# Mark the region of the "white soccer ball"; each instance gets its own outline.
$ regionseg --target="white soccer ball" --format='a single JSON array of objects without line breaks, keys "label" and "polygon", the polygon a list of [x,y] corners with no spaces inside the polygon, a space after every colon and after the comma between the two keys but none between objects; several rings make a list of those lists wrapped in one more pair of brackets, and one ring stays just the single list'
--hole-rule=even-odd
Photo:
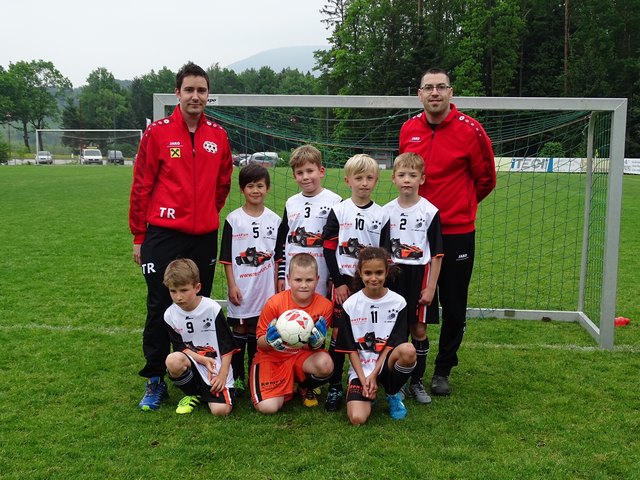
[{"label": "white soccer ball", "polygon": [[296,348],[300,348],[304,346],[309,339],[312,330],[314,326],[314,322],[311,316],[303,310],[296,309],[292,309],[286,311],[280,315],[275,324],[276,328],[282,339],[289,347]]}]

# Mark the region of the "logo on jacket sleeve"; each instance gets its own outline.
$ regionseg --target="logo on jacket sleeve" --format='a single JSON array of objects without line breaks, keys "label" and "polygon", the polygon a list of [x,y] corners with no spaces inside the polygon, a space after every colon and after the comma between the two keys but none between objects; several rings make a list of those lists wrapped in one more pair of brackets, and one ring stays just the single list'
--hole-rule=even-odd
[{"label": "logo on jacket sleeve", "polygon": [[203,147],[207,152],[212,153],[217,153],[218,148],[216,143],[210,141],[206,141],[203,143]]},{"label": "logo on jacket sleeve", "polygon": [[170,158],[181,158],[181,149],[178,147],[170,147]]}]

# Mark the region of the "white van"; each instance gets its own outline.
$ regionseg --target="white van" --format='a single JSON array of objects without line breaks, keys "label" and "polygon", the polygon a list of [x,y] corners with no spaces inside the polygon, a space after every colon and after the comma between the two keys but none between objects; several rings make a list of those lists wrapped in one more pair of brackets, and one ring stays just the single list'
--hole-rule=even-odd
[{"label": "white van", "polygon": [[103,159],[101,151],[94,147],[92,148],[86,148],[82,150],[80,157],[80,163],[84,165],[89,164],[94,164],[103,165]]}]

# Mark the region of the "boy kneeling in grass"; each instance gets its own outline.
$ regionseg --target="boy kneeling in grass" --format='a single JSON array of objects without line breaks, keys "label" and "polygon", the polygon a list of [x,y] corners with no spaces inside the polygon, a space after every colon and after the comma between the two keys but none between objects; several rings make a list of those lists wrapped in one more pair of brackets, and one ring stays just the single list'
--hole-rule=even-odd
[{"label": "boy kneeling in grass", "polygon": [[169,290],[173,303],[164,313],[164,320],[171,328],[169,333],[174,352],[165,359],[170,380],[186,394],[177,407],[176,413],[181,414],[191,413],[201,401],[205,401],[213,415],[225,416],[232,412],[234,393],[234,379],[230,368],[232,355],[238,350],[221,307],[218,303],[209,298],[197,295],[201,287],[198,268],[191,259],[179,259],[171,262],[166,269],[164,276],[164,283]]}]

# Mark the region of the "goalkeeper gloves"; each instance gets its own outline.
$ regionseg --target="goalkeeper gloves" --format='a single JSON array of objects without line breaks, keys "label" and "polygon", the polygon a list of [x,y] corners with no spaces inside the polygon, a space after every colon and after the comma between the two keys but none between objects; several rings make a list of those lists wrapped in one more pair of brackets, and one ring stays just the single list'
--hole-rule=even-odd
[{"label": "goalkeeper gloves", "polygon": [[266,337],[265,339],[267,344],[274,349],[278,351],[285,351],[286,347],[279,333],[276,328],[275,324],[277,319],[274,319],[269,325],[266,332]]},{"label": "goalkeeper gloves", "polygon": [[314,326],[312,330],[309,338],[308,343],[311,349],[318,349],[324,346],[327,331],[327,327],[325,317],[321,316]]}]

